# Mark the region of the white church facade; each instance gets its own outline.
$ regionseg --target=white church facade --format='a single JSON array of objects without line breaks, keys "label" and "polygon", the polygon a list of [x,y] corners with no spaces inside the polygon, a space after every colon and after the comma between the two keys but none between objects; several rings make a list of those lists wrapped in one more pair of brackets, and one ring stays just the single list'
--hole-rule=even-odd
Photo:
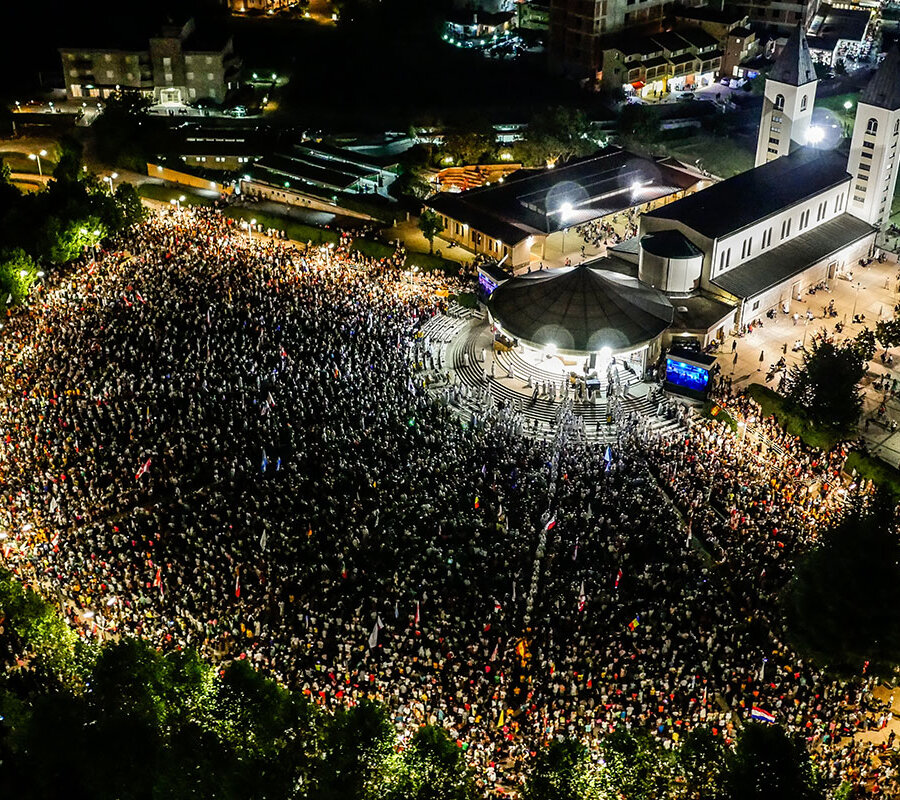
[{"label": "white church facade", "polygon": [[[729,304],[734,309],[728,329],[745,325],[775,307],[788,307],[811,286],[840,275],[873,252],[877,228],[887,223],[897,176],[896,157],[900,128],[900,49],[888,54],[859,100],[849,156],[815,146],[822,138],[812,119],[817,81],[805,37],[800,28],[794,31],[767,79],[756,153],[755,168],[641,216],[637,271],[641,281],[667,294],[676,307],[680,300],[701,295]],[[716,330],[694,332],[709,339],[723,328],[716,322]]]}]

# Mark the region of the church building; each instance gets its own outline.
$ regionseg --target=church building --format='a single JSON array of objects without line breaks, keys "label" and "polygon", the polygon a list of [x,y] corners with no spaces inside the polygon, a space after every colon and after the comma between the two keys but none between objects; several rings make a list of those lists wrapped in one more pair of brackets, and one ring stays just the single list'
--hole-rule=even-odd
[{"label": "church building", "polygon": [[[836,151],[817,147],[824,133],[812,123],[817,81],[805,35],[798,26],[777,59],[766,82],[754,169],[645,214],[641,219],[637,257],[640,280],[666,293],[677,306],[679,296],[703,294],[734,305],[733,327],[747,324],[773,308],[787,308],[813,285],[836,277],[873,252],[876,230],[887,222],[897,176],[895,164],[900,121],[900,51],[894,49],[883,61],[858,103],[849,159]],[[691,258],[679,257],[690,248],[696,254]],[[705,339],[719,332],[707,331]]]},{"label": "church building", "polygon": [[849,156],[821,146],[824,133],[813,123],[813,111],[817,81],[805,34],[797,27],[775,63],[766,83],[754,168],[648,211],[641,216],[638,235],[611,248],[606,256],[572,268],[501,278],[484,275],[484,294],[494,331],[538,355],[559,352],[591,364],[614,355],[639,368],[655,361],[663,347],[686,336],[704,345],[758,319],[771,309],[793,311],[792,306],[812,286],[848,274],[860,260],[874,253],[876,231],[887,223],[897,177],[895,168],[900,127],[900,49],[894,49],[883,61],[859,100]]}]

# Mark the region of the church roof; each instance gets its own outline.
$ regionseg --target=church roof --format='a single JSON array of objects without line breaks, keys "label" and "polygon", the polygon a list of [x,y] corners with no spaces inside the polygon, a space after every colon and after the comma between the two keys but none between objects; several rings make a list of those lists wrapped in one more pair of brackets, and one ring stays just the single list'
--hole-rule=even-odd
[{"label": "church roof", "polygon": [[677,221],[707,238],[714,239],[732,234],[849,180],[845,156],[832,151],[803,147],[786,156],[774,160],[647,213],[644,217]]},{"label": "church roof", "polygon": [[900,48],[896,44],[888,53],[860,97],[860,102],[866,104],[891,110],[900,109]]},{"label": "church roof", "polygon": [[793,31],[768,75],[768,79],[793,86],[801,86],[817,80],[816,74],[806,38],[799,24]]},{"label": "church roof", "polygon": [[752,259],[712,279],[713,283],[738,298],[750,298],[785,281],[874,233],[874,227],[848,213],[844,213],[828,221],[814,226],[809,230],[787,241],[769,249]]},{"label": "church roof", "polygon": [[608,258],[593,263],[545,273],[519,276],[504,283],[493,292],[489,305],[493,317],[507,333],[533,346],[553,346],[563,352],[574,353],[596,352],[607,346],[614,352],[636,347],[654,339],[671,325],[674,311],[672,305],[662,293],[626,276],[597,268],[608,263]]}]

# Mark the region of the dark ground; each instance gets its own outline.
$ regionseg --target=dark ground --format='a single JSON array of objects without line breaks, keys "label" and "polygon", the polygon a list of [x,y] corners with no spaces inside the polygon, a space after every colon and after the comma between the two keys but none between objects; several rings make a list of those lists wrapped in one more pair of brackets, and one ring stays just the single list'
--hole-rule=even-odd
[{"label": "dark ground", "polygon": [[[548,76],[545,55],[526,56],[515,61],[500,62],[447,45],[439,38],[440,0],[392,0],[377,5],[377,11],[359,14],[353,23],[325,27],[309,21],[275,18],[229,18],[220,11],[201,10],[197,20],[233,33],[236,50],[245,62],[245,73],[272,71],[292,74],[291,84],[278,91],[279,115],[286,124],[332,130],[348,129],[361,130],[406,129],[410,124],[465,123],[474,116],[506,121],[527,121],[533,111],[552,105],[579,105],[594,119],[610,116],[597,99],[583,92],[575,84]],[[166,15],[164,4],[150,0],[130,0],[127,4],[110,0],[85,0],[79,3],[49,0],[42,4],[0,3],[0,24],[6,34],[7,46],[0,49],[0,66],[9,79],[3,92],[8,100],[25,98],[43,88],[62,85],[57,47],[81,43],[129,41],[152,35]],[[202,0],[175,3],[175,14],[182,18],[202,4]]]}]

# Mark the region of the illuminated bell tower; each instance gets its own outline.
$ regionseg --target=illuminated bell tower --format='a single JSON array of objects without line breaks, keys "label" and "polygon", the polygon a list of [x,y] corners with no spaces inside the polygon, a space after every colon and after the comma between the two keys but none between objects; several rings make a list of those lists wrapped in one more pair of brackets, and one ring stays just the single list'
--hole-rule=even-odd
[{"label": "illuminated bell tower", "polygon": [[790,153],[792,144],[804,146],[808,144],[808,137],[815,98],[817,78],[805,35],[799,25],[792,33],[766,79],[762,113],[759,130],[755,167]]},{"label": "illuminated bell tower", "polygon": [[874,225],[884,224],[891,213],[891,204],[897,179],[897,152],[900,133],[900,50],[895,46],[887,55],[859,99],[854,125],[848,167],[852,178],[848,207],[849,213]]}]

